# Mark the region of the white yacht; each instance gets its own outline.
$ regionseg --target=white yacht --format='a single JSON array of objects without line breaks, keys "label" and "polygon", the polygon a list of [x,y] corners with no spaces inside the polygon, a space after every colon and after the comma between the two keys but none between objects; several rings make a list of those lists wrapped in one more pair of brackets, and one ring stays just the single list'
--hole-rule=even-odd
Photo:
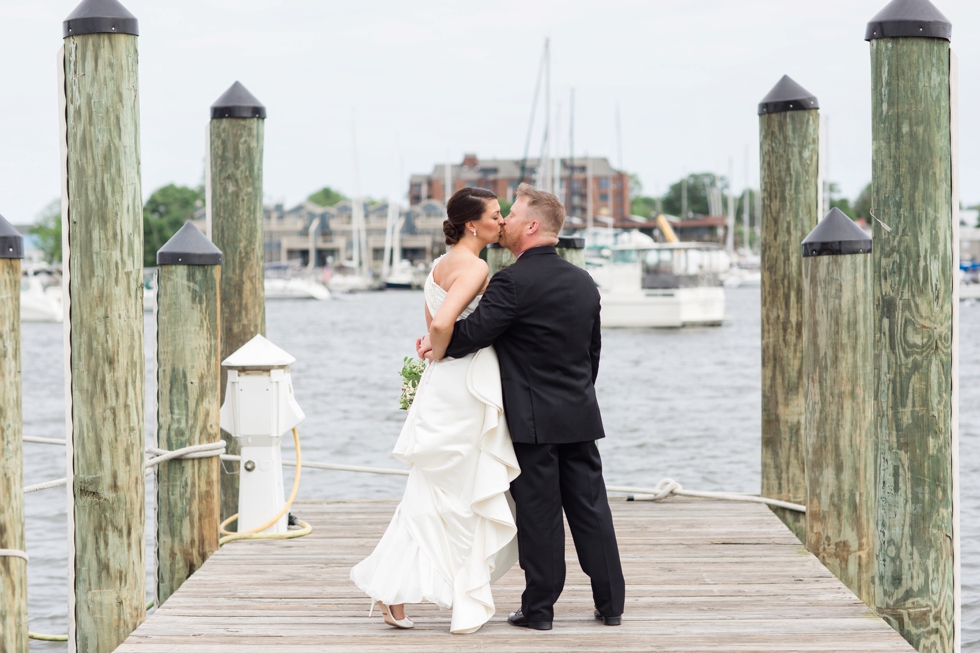
[{"label": "white yacht", "polygon": [[619,245],[601,249],[601,256],[586,258],[587,268],[600,290],[602,306],[601,322],[604,327],[658,327],[719,326],[725,318],[725,297],[720,278],[730,268],[730,259],[722,247],[706,243],[680,242]]}]

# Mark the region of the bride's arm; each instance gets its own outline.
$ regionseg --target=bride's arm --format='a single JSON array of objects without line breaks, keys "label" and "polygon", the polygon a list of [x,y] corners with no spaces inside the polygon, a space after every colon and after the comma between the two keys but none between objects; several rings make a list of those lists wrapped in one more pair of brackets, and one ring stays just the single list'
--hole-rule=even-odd
[{"label": "bride's arm", "polygon": [[462,311],[469,305],[484,286],[488,275],[488,267],[485,261],[477,259],[472,265],[468,265],[457,277],[450,288],[445,299],[429,323],[429,337],[432,350],[432,360],[438,360],[443,358],[451,340],[455,323]]}]

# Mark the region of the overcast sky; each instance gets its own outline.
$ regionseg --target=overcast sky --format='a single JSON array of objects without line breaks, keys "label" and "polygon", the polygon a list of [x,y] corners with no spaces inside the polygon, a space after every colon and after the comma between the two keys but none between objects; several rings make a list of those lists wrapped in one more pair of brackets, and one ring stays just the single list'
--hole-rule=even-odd
[{"label": "overcast sky", "polygon": [[[434,164],[472,152],[483,158],[522,156],[543,39],[552,39],[552,108],[560,113],[562,155],[567,154],[569,92],[575,90],[575,153],[607,156],[618,166],[614,115],[620,106],[623,168],[639,175],[647,194],[659,192],[687,173],[709,171],[726,174],[732,160],[736,187],[758,184],[758,102],[785,73],[816,94],[829,125],[828,175],[852,199],[870,179],[870,60],[863,28],[886,0],[703,0],[419,1],[123,0],[139,20],[141,131],[144,198],[165,183],[196,185],[203,179],[204,130],[210,104],[237,79],[266,105],[265,190],[267,199],[294,204],[325,184],[350,194],[356,190],[351,125],[355,125],[360,192],[371,196],[405,195],[409,173],[430,171]],[[61,44],[61,24],[76,0],[0,0],[0,213],[16,224],[32,221],[40,209],[59,195],[55,54]],[[963,202],[980,202],[980,131],[976,108],[980,93],[980,1],[938,0],[937,5],[953,23],[953,47],[960,59],[960,170]],[[540,130],[535,130],[531,154],[539,152]]]}]

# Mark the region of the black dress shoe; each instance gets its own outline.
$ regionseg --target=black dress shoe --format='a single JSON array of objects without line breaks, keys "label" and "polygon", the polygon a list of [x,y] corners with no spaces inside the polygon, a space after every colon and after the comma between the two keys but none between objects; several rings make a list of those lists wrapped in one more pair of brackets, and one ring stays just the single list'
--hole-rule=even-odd
[{"label": "black dress shoe", "polygon": [[600,613],[597,608],[594,611],[594,616],[596,620],[602,620],[605,626],[617,626],[621,625],[622,621],[621,616],[605,616]]},{"label": "black dress shoe", "polygon": [[521,627],[525,627],[536,630],[546,631],[552,629],[552,621],[529,621],[523,613],[522,608],[508,616],[508,623],[515,626]]}]

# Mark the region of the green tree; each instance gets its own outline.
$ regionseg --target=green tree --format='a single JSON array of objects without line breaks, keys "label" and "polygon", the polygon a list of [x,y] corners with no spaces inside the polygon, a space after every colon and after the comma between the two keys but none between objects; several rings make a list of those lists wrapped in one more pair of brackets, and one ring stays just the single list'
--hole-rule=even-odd
[{"label": "green tree", "polygon": [[332,206],[341,201],[349,199],[341,193],[328,187],[325,187],[308,196],[307,200],[320,206],[325,207]]},{"label": "green tree", "polygon": [[62,237],[61,204],[60,199],[54,199],[38,215],[36,221],[29,232],[37,238],[39,248],[42,252],[45,260],[49,263],[62,263]]},{"label": "green tree", "polygon": [[[710,173],[689,174],[686,179],[687,183],[687,211],[694,214],[709,215],[708,191],[713,186],[718,186],[723,194],[727,192],[729,185],[727,178]],[[663,209],[665,213],[684,218],[688,217],[682,215],[682,209],[683,179],[670,186],[663,199]]]},{"label": "green tree", "polygon": [[853,203],[853,212],[855,218],[864,218],[869,221],[871,220],[872,200],[872,184],[868,183]]},{"label": "green tree", "polygon": [[630,210],[632,215],[649,218],[654,216],[657,209],[657,199],[652,197],[637,195],[639,196],[632,197]]},{"label": "green tree", "polygon": [[856,217],[852,206],[848,198],[840,197],[840,190],[839,185],[835,182],[829,182],[828,187],[829,203],[830,207],[839,209],[852,220]]},{"label": "green tree", "polygon": [[513,202],[509,202],[504,199],[498,199],[500,207],[502,217],[505,217],[509,215]]},{"label": "green tree", "polygon": [[156,266],[156,253],[184,224],[192,219],[197,208],[203,205],[203,199],[198,190],[189,187],[170,184],[156,190],[147,200],[143,210],[144,224],[144,266],[151,267]]}]

